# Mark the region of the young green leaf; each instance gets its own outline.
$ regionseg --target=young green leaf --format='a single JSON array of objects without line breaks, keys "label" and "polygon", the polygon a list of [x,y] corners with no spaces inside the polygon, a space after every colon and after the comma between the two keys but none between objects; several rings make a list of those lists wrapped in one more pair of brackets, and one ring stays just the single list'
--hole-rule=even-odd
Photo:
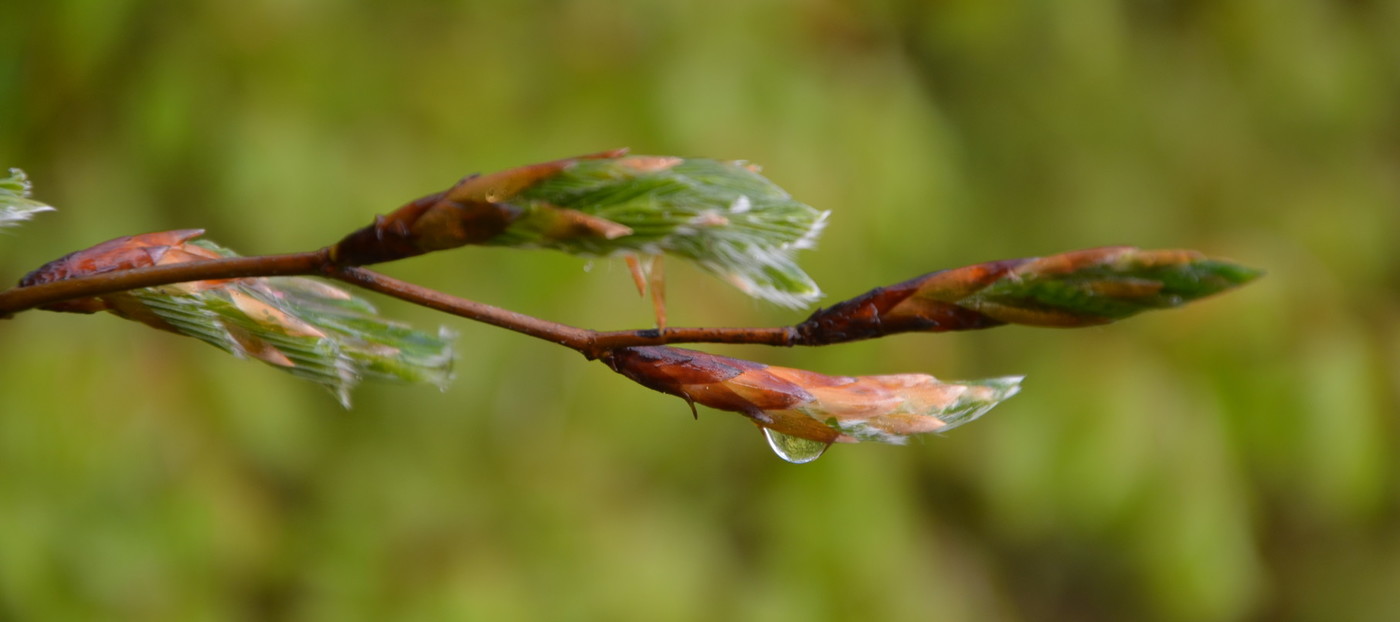
[{"label": "young green leaf", "polygon": [[55,210],[52,207],[30,198],[32,186],[24,172],[17,168],[10,168],[7,175],[0,177],[0,228],[14,226],[31,218],[36,213]]},{"label": "young green leaf", "polygon": [[[788,307],[802,307],[820,298],[821,290],[793,259],[795,251],[811,247],[823,228],[828,214],[797,201],[744,162],[656,156],[628,156],[604,159],[586,159],[521,191],[508,201],[524,210],[520,218],[507,230],[487,243],[495,245],[554,248],[578,255],[668,254],[687,259],[753,296]],[[591,226],[573,226],[573,220],[586,220]]]},{"label": "young green leaf", "polygon": [[751,295],[789,307],[806,306],[822,295],[818,287],[793,259],[795,251],[813,246],[829,214],[797,201],[744,162],[661,156],[627,156],[625,150],[615,150],[465,178],[451,189],[418,199],[337,243],[332,256],[339,262],[355,266],[472,244],[548,248],[584,256],[650,256],[667,254],[687,259]]},{"label": "young green leaf", "polygon": [[[194,337],[240,357],[253,358],[288,373],[324,385],[348,408],[350,390],[364,378],[444,385],[449,379],[453,355],[447,332],[432,335],[380,317],[369,303],[321,281],[298,277],[276,277],[187,282],[102,295],[44,306],[49,310],[88,313],[105,311],[164,330]],[[202,230],[179,230],[118,238],[55,260],[24,278],[25,286],[89,274],[234,256],[234,252],[207,241],[193,241]]]},{"label": "young green leaf", "polygon": [[1238,287],[1262,275],[1260,271],[1185,250],[1143,250],[1130,247],[1103,247],[1069,252],[1045,257],[996,261],[931,273],[891,286],[880,288],[816,312],[797,328],[807,344],[818,345],[878,337],[903,332],[935,332],[978,329],[1009,324],[1055,327],[1078,327],[1110,323],[1144,311],[1174,307]]}]

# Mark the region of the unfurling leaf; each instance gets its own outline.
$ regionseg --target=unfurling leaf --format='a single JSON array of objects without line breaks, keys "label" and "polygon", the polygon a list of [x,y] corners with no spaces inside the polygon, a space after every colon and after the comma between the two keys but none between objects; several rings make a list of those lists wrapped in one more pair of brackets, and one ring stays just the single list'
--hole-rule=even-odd
[{"label": "unfurling leaf", "polygon": [[[48,310],[87,313],[105,311],[164,330],[194,337],[238,356],[253,358],[328,388],[348,408],[350,390],[363,378],[387,379],[444,386],[449,379],[453,355],[447,332],[432,335],[377,316],[373,306],[339,288],[301,276],[188,282],[121,292],[47,305]],[[98,273],[235,256],[233,252],[206,241],[193,241],[203,230],[178,230],[118,238],[69,255],[41,267],[21,281],[25,286]]]},{"label": "unfurling leaf", "polygon": [[1130,247],[1106,247],[1069,252],[1046,257],[997,261],[936,272],[867,293],[816,312],[797,329],[809,344],[818,345],[878,337],[903,332],[935,332],[977,329],[1009,324],[1055,327],[1075,327],[1105,324],[1149,310],[1171,308],[1242,285],[1263,274],[1259,271],[1185,250],[1142,250]]},{"label": "unfurling leaf", "polygon": [[550,248],[584,256],[643,255],[668,254],[687,259],[751,295],[790,307],[807,306],[821,295],[820,289],[792,258],[795,251],[813,246],[828,214],[796,201],[746,163],[665,156],[629,156],[621,149],[466,178],[447,191],[419,199],[346,238],[335,247],[335,259],[351,264],[370,263],[471,244]]},{"label": "unfurling leaf", "polygon": [[54,211],[52,207],[30,198],[32,186],[23,171],[17,168],[10,168],[8,174],[0,178],[0,228],[16,226],[21,222],[28,220],[36,213],[48,211]]},{"label": "unfurling leaf", "polygon": [[[744,414],[761,427],[786,436],[824,443],[870,441],[901,444],[911,435],[944,431],[973,420],[1019,391],[1020,376],[965,382],[943,382],[924,374],[860,376],[831,376],[803,370],[774,366],[667,346],[643,346],[614,350],[601,357],[612,369],[647,387],[710,407]],[[793,441],[783,438],[782,446],[789,451]]]}]

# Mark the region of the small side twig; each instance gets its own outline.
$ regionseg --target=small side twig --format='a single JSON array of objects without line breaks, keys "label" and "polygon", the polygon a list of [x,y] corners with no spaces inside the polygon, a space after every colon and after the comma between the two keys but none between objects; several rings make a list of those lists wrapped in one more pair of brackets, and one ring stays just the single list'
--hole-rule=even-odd
[{"label": "small side twig", "polygon": [[807,345],[798,335],[796,327],[701,327],[606,331],[597,331],[550,321],[447,294],[402,281],[367,269],[354,267],[332,267],[325,273],[330,277],[419,305],[553,342],[584,354],[589,360],[599,358],[609,351],[628,347],[662,345],[678,343],[723,343],[780,346]]}]

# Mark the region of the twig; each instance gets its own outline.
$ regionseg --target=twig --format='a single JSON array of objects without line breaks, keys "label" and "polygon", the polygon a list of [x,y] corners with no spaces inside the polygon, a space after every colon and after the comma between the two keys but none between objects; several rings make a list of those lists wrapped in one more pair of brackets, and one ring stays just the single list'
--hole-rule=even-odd
[{"label": "twig", "polygon": [[605,332],[581,328],[542,319],[447,294],[395,279],[367,269],[352,267],[333,267],[326,272],[327,276],[412,303],[553,342],[578,351],[591,360],[617,348],[684,343],[720,343],[783,346],[804,345],[795,327],[700,327],[630,330]]},{"label": "twig", "polygon": [[13,314],[60,302],[181,282],[242,278],[286,276],[325,276],[422,306],[513,331],[568,347],[594,359],[611,350],[624,347],[678,343],[723,343],[786,346],[801,345],[794,327],[760,328],[741,327],[727,328],[703,327],[608,331],[595,331],[546,320],[448,294],[396,279],[364,268],[340,266],[332,263],[327,249],[301,253],[227,258],[129,269],[74,277],[0,292],[0,318],[11,318]]},{"label": "twig", "polygon": [[983,329],[1010,323],[1054,327],[1075,327],[1108,323],[1147,310],[1171,307],[1238,286],[1261,273],[1189,251],[1143,251],[1127,247],[1105,247],[1036,258],[996,261],[940,271],[870,291],[817,311],[800,323],[782,327],[716,327],[670,328],[601,332],[545,320],[408,283],[359,267],[341,265],[331,249],[294,254],[212,259],[79,275],[0,292],[0,316],[71,300],[178,282],[257,277],[311,275],[328,277],[417,304],[559,344],[595,359],[620,348],[685,343],[720,343],[783,346],[820,346],[911,332],[938,332]]},{"label": "twig", "polygon": [[319,273],[328,262],[328,249],[291,254],[237,257],[153,266],[85,275],[23,287],[15,287],[0,293],[0,319],[7,319],[16,313],[59,302],[142,288],[190,281],[258,277],[310,275]]},{"label": "twig", "polygon": [[556,343],[581,352],[585,351],[593,340],[594,331],[542,319],[471,300],[454,296],[393,278],[364,268],[330,266],[323,272],[326,276],[419,305]]}]

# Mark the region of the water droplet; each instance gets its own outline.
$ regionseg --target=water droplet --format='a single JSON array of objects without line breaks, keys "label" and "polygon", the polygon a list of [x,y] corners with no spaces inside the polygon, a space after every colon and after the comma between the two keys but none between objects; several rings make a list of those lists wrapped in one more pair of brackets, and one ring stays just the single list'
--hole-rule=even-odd
[{"label": "water droplet", "polygon": [[729,211],[736,214],[745,213],[752,209],[752,201],[745,195],[740,195],[729,207]]},{"label": "water droplet", "polygon": [[802,464],[814,461],[822,455],[830,444],[822,442],[789,435],[766,428],[762,428],[770,446],[776,455],[786,461],[795,464]]}]

